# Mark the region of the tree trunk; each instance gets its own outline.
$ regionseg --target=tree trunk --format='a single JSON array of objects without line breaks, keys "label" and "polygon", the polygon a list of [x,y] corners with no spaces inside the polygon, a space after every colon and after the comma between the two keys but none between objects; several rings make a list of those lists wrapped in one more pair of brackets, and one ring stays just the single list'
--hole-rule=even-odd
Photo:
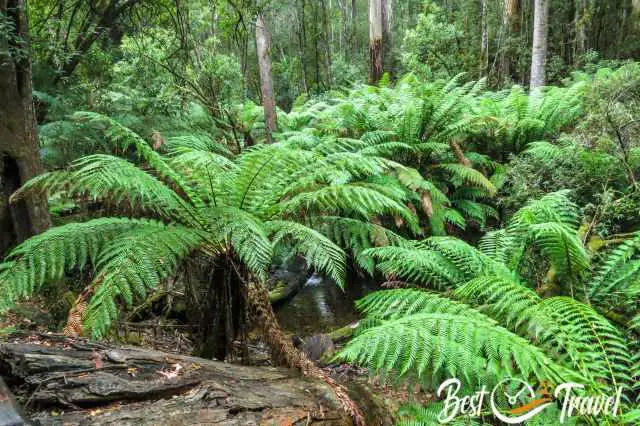
[{"label": "tree trunk", "polygon": [[263,285],[255,284],[249,288],[249,303],[254,322],[262,328],[265,340],[275,353],[274,353],[286,366],[300,370],[305,376],[323,381],[330,386],[337,396],[344,411],[350,414],[356,426],[365,426],[364,416],[359,407],[352,401],[344,387],[333,379],[330,374],[320,368],[294,347],[292,339],[285,335],[278,322],[269,299],[269,293]]},{"label": "tree trunk", "polygon": [[382,39],[383,71],[391,73],[393,69],[393,65],[392,61],[393,57],[391,52],[393,39],[392,36],[392,23],[393,17],[392,0],[382,0],[381,9],[382,7]]},{"label": "tree trunk", "polygon": [[588,23],[588,9],[587,0],[576,0],[575,9],[575,48],[574,57],[578,57],[586,52],[586,48],[587,38],[586,31]]},{"label": "tree trunk", "polygon": [[308,90],[307,75],[307,69],[305,57],[306,45],[306,33],[305,14],[306,0],[300,0],[300,5],[298,9],[299,11],[298,15],[299,27],[298,31],[299,51],[301,71],[301,79],[304,93],[308,93],[309,89]]},{"label": "tree trunk", "polygon": [[202,357],[210,359],[214,358],[222,361],[231,359],[233,354],[233,342],[237,339],[241,341],[245,341],[248,318],[247,313],[247,285],[238,278],[230,260],[213,267],[206,274],[206,279],[201,283],[205,285],[204,291],[200,295],[199,306],[194,306],[192,310],[199,311],[200,335],[200,340],[197,346],[197,354]]},{"label": "tree trunk", "polygon": [[545,85],[546,71],[547,42],[548,30],[548,24],[550,0],[535,0],[533,37],[532,60],[531,68],[530,89],[533,90]]},{"label": "tree trunk", "polygon": [[489,55],[488,51],[489,47],[488,20],[487,22],[487,0],[482,0],[481,9],[481,51],[481,63],[480,67],[481,71],[481,76],[486,76],[489,68]]},{"label": "tree trunk", "polygon": [[357,37],[357,0],[352,0],[351,5],[351,45],[352,53],[356,58],[358,54]]},{"label": "tree trunk", "polygon": [[384,72],[383,43],[383,11],[382,13],[383,0],[369,0],[369,15],[370,63],[369,84],[377,84]]},{"label": "tree trunk", "polygon": [[262,98],[264,110],[267,140],[268,144],[273,142],[272,133],[278,131],[275,97],[273,87],[272,72],[272,68],[270,56],[270,35],[263,14],[259,14],[256,21],[256,40]]},{"label": "tree trunk", "polygon": [[341,409],[338,397],[330,387],[320,381],[295,377],[290,371],[264,367],[249,367],[133,347],[121,347],[56,335],[16,336],[11,337],[11,343],[0,344],[0,373],[8,383],[18,385],[29,397],[23,404],[32,411],[33,424],[98,425],[189,425],[212,424],[239,425],[266,425],[303,424],[331,426],[351,425],[350,419]]},{"label": "tree trunk", "polygon": [[330,25],[327,7],[326,0],[322,0],[322,16],[324,31],[324,36],[326,56],[325,55],[326,63],[326,68],[328,84],[330,88],[333,87],[332,64],[332,51],[330,33],[331,35]]},{"label": "tree trunk", "polygon": [[40,160],[39,144],[32,95],[31,67],[28,42],[28,25],[24,0],[0,0],[0,15],[6,16],[11,25],[12,33],[0,32],[0,223],[0,228],[3,232],[3,237],[0,242],[0,254],[13,244],[45,230],[51,225],[45,197],[32,196],[15,204],[9,204],[9,195],[28,180],[42,173],[43,169]]},{"label": "tree trunk", "polygon": [[514,76],[514,61],[514,57],[518,51],[517,47],[514,43],[520,31],[520,0],[504,0],[503,19],[504,45],[500,57],[500,71],[503,81],[517,80],[517,76]]}]

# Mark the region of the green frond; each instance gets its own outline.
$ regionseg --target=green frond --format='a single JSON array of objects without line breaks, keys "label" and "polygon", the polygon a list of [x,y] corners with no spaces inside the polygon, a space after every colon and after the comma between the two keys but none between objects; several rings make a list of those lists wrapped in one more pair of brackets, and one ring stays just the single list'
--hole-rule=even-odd
[{"label": "green frond", "polygon": [[605,256],[603,261],[598,264],[591,277],[587,282],[588,288],[588,298],[595,299],[610,296],[612,292],[617,292],[624,289],[618,288],[625,286],[634,279],[637,279],[637,274],[640,269],[640,263],[632,260],[640,248],[640,231],[632,237],[628,239],[608,252]]},{"label": "green frond", "polygon": [[168,152],[184,151],[182,150],[193,151],[202,151],[220,155],[229,158],[233,157],[233,154],[226,145],[214,142],[208,135],[189,134],[185,135],[175,136],[167,138],[166,144]]},{"label": "green frond", "polygon": [[112,142],[117,153],[121,154],[126,154],[129,149],[133,148],[136,154],[163,179],[174,185],[187,196],[190,203],[199,208],[205,205],[198,196],[188,185],[181,176],[172,169],[162,157],[162,156],[153,150],[151,146],[147,143],[134,132],[116,121],[108,117],[97,113],[89,112],[75,112],[72,117],[74,120],[88,123],[98,128],[104,133],[108,140]]},{"label": "green frond", "polygon": [[573,365],[586,377],[599,384],[605,384],[613,388],[621,386],[627,389],[631,379],[629,372],[631,361],[629,348],[623,335],[605,318],[589,306],[568,297],[553,297],[543,300],[540,304],[539,314],[552,320],[554,325],[563,332],[556,335],[556,339],[566,350],[571,352],[570,357],[579,365]]},{"label": "green frond", "polygon": [[29,297],[45,283],[63,278],[65,273],[76,267],[82,269],[90,263],[94,264],[108,242],[119,235],[146,225],[147,221],[115,218],[102,218],[80,223],[71,223],[63,226],[52,228],[27,240],[12,250],[7,257],[4,263],[0,264],[0,287],[1,291],[0,304],[0,312],[6,311],[19,299]]},{"label": "green frond", "polygon": [[419,243],[425,248],[437,251],[457,268],[459,275],[463,278],[455,284],[458,285],[468,281],[477,276],[494,274],[499,276],[510,277],[513,275],[505,266],[493,260],[472,246],[465,242],[454,237],[431,237]]},{"label": "green frond", "polygon": [[412,232],[418,233],[419,229],[416,216],[405,206],[372,188],[357,184],[346,184],[326,186],[314,191],[301,193],[282,203],[280,207],[283,214],[298,214],[302,211],[315,212],[325,215],[350,212],[364,219],[369,219],[374,216],[383,214],[400,217]]},{"label": "green frond", "polygon": [[556,222],[567,226],[574,229],[578,227],[580,220],[579,210],[576,204],[571,201],[568,197],[569,191],[563,190],[547,194],[539,199],[529,201],[526,205],[517,211],[510,220],[508,227],[515,230],[519,227],[550,222]]},{"label": "green frond", "polygon": [[511,250],[517,242],[515,239],[513,234],[508,232],[506,229],[500,229],[498,230],[490,231],[484,234],[478,243],[478,247],[481,252],[497,262],[504,264],[508,264],[509,259],[512,254]]},{"label": "green frond", "polygon": [[470,167],[465,166],[461,164],[452,164],[444,164],[437,166],[440,168],[450,173],[454,185],[459,186],[465,183],[482,188],[487,191],[488,195],[492,196],[496,193],[496,189],[489,179],[488,179],[480,172]]},{"label": "green frond", "polygon": [[[443,423],[439,419],[440,413],[445,409],[444,402],[430,402],[426,407],[418,404],[404,404],[398,411],[398,415],[400,419],[395,426],[439,426]],[[451,426],[479,426],[490,425],[478,419],[466,416],[460,416],[446,423]]]},{"label": "green frond", "polygon": [[183,223],[192,224],[198,220],[196,210],[174,191],[156,178],[126,160],[108,155],[95,154],[81,158],[72,163],[70,171],[64,172],[54,172],[36,177],[14,195],[14,200],[31,192],[35,192],[50,195],[61,193],[70,198],[81,196],[91,200],[104,200],[118,205],[125,204],[132,208],[137,208],[155,213],[168,220],[176,220]]},{"label": "green frond", "polygon": [[444,209],[443,216],[444,221],[458,227],[463,230],[466,228],[466,221],[464,217],[455,209],[448,208]]},{"label": "green frond", "polygon": [[329,276],[342,288],[344,287],[346,270],[346,256],[342,249],[329,239],[317,231],[299,223],[288,221],[279,221],[270,221],[265,223],[267,229],[271,235],[274,246],[279,244],[283,240],[290,242],[295,250],[304,256],[308,263]]},{"label": "green frond", "polygon": [[397,247],[388,246],[365,250],[364,255],[372,257],[376,262],[376,268],[389,279],[398,279],[437,289],[444,289],[453,287],[459,282],[464,280],[464,276],[456,266],[445,257],[436,251],[422,248],[409,246]]},{"label": "green frond", "polygon": [[545,141],[540,141],[536,142],[532,142],[528,144],[528,148],[522,153],[529,156],[530,156],[539,160],[543,163],[549,165],[553,162],[561,158],[562,153],[562,149],[558,146]]},{"label": "green frond", "polygon": [[497,325],[492,319],[463,311],[458,313],[422,313],[384,322],[380,325],[366,330],[354,338],[338,355],[339,359],[367,367],[373,372],[384,371],[401,379],[419,380],[437,384],[446,377],[457,377],[470,385],[479,384],[490,386],[505,377],[520,377],[525,380],[532,378],[558,383],[569,380],[578,376],[554,362],[541,351],[526,340]]},{"label": "green frond", "polygon": [[215,239],[230,246],[239,256],[250,272],[260,279],[266,280],[268,269],[272,261],[273,253],[273,245],[268,236],[267,230],[263,222],[250,213],[235,207],[227,206],[207,208],[207,215],[209,226]]},{"label": "green frond", "polygon": [[120,299],[129,307],[133,304],[135,297],[142,301],[145,297],[147,289],[152,289],[158,286],[162,280],[172,276],[182,259],[204,242],[205,238],[202,233],[193,229],[180,226],[168,225],[152,221],[145,221],[129,232],[121,234],[104,245],[96,261],[96,277],[91,285],[94,289],[94,293],[89,302],[84,320],[85,324],[95,339],[103,337],[119,314],[117,303]]},{"label": "green frond", "polygon": [[336,216],[320,216],[313,219],[312,226],[342,247],[348,248],[352,251],[359,266],[372,275],[374,271],[374,264],[370,257],[363,255],[364,250],[377,246],[399,246],[407,244],[406,240],[400,236],[382,226],[366,221],[355,219]]},{"label": "green frond", "polygon": [[529,233],[529,242],[539,248],[543,255],[550,261],[556,272],[568,278],[589,268],[589,256],[586,251],[576,232],[564,225],[558,223],[550,222],[541,224],[531,225]]},{"label": "green frond", "polygon": [[518,330],[521,326],[538,334],[536,319],[537,306],[542,300],[534,291],[513,280],[491,276],[480,276],[469,281],[455,290],[455,296],[473,306],[477,306],[485,313],[514,331]]},{"label": "green frond", "polygon": [[433,293],[418,289],[410,288],[405,289],[398,289],[378,291],[372,293],[357,301],[356,304],[357,309],[367,316],[367,319],[386,320],[393,320],[401,318],[405,316],[423,313],[443,313],[472,315],[479,319],[487,318],[485,316],[463,304]]}]

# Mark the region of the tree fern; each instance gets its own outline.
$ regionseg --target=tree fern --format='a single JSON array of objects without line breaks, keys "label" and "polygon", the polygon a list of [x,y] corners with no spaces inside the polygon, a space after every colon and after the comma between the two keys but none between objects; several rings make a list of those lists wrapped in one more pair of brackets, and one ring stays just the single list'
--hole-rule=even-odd
[{"label": "tree fern", "polygon": [[480,318],[476,314],[446,313],[422,313],[384,322],[380,325],[369,329],[355,337],[339,355],[341,359],[368,367],[373,371],[387,371],[399,377],[410,377],[420,380],[425,374],[428,383],[436,383],[447,377],[461,377],[470,385],[495,383],[505,377],[519,376],[527,379],[532,377],[559,383],[577,376],[552,361],[540,350],[524,339],[499,326],[488,317]]},{"label": "tree fern", "polygon": [[64,276],[65,272],[75,267],[82,269],[89,264],[95,264],[107,243],[113,239],[132,230],[143,228],[149,223],[143,220],[122,219],[116,218],[101,218],[90,221],[79,223],[72,223],[51,229],[26,241],[11,251],[4,262],[0,266],[0,286],[2,293],[0,311],[6,311],[18,299],[28,297],[38,290],[45,282],[58,280]]},{"label": "tree fern", "polygon": [[91,285],[95,289],[87,309],[85,321],[90,328],[94,337],[98,338],[103,336],[119,314],[116,302],[120,299],[125,302],[125,306],[132,307],[135,297],[143,300],[146,295],[146,290],[154,288],[164,279],[174,274],[176,268],[183,258],[203,243],[205,237],[202,232],[181,226],[166,225],[148,220],[142,225],[109,241],[103,248],[96,261],[96,277]]}]

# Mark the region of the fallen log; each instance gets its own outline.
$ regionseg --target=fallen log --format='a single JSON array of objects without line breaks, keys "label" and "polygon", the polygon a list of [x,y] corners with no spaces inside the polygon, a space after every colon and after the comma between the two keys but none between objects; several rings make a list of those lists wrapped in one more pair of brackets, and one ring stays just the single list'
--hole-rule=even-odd
[{"label": "fallen log", "polygon": [[204,424],[239,425],[351,425],[351,418],[340,409],[340,404],[331,388],[322,382],[299,377],[289,370],[264,367],[248,367],[132,347],[123,347],[54,335],[15,336],[0,344],[0,371],[35,424],[149,425]]}]

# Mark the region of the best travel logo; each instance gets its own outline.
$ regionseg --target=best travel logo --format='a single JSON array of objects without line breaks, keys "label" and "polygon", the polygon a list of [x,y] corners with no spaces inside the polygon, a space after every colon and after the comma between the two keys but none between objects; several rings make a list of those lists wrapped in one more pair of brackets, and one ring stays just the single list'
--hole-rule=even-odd
[{"label": "best travel logo", "polygon": [[[557,400],[561,402],[561,410],[559,416],[559,423],[563,424],[569,417],[587,415],[593,416],[608,415],[615,417],[618,415],[622,393],[622,388],[617,388],[615,395],[579,395],[575,392],[585,389],[584,385],[572,382],[564,383],[556,386],[552,396],[547,384],[542,383],[537,393],[531,385],[521,379],[511,378],[500,381],[490,393],[484,385],[480,391],[470,395],[458,396],[463,383],[456,378],[445,380],[437,390],[437,397],[444,397],[444,407],[439,414],[438,419],[440,423],[445,424],[462,415],[474,417],[479,417],[488,402],[492,414],[501,421],[508,424],[519,424],[534,417],[543,411]],[[506,404],[510,408],[503,408]]]}]

